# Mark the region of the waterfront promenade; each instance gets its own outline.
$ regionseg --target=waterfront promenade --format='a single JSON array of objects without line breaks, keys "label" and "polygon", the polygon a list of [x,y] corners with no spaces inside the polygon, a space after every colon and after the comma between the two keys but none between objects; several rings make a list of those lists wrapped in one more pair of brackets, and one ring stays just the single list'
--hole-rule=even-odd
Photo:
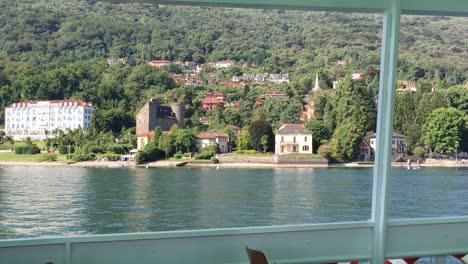
[{"label": "waterfront promenade", "polygon": [[[0,161],[0,166],[18,165],[29,166],[53,166],[86,167],[123,167],[162,168],[177,167],[175,165],[183,161],[162,160],[138,165],[132,162],[106,161],[90,161],[70,163],[62,162],[42,162],[20,161]],[[261,163],[221,163],[199,162],[188,162],[186,166],[191,167],[225,168],[315,168],[338,167],[346,168],[369,167],[374,167],[373,163],[361,163],[357,162],[347,163],[334,163],[326,165],[322,164],[283,164]],[[468,167],[468,161],[440,160],[429,160],[424,163],[421,163],[420,167]],[[407,162],[393,162],[392,167],[408,167]],[[417,165],[413,163],[411,167],[416,169]]]}]

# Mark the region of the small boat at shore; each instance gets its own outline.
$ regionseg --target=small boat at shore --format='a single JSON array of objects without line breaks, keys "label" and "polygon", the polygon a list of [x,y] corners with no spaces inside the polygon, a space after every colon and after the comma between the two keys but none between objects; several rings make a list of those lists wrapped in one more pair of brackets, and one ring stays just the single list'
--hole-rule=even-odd
[{"label": "small boat at shore", "polygon": [[108,168],[121,168],[124,166],[121,164],[112,164],[108,165]]},{"label": "small boat at shore", "polygon": [[177,167],[181,167],[185,166],[188,162],[178,162],[180,163],[176,163],[175,166]]}]

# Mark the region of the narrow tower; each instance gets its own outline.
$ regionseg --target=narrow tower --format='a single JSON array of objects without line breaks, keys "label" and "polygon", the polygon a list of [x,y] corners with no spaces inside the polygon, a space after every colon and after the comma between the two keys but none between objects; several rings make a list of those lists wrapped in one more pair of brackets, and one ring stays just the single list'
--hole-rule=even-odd
[{"label": "narrow tower", "polygon": [[316,74],[315,87],[314,86],[313,91],[319,91],[320,89],[319,82],[318,73]]},{"label": "narrow tower", "polygon": [[173,113],[175,114],[178,124],[179,128],[183,128],[184,126],[184,105],[181,103],[171,103],[170,105]]}]

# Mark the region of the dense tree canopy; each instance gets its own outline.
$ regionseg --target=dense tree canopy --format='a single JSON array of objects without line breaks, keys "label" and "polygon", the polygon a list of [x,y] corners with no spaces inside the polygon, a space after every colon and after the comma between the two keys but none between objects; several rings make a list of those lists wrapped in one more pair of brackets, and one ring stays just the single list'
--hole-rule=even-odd
[{"label": "dense tree canopy", "polygon": [[425,145],[431,150],[437,153],[449,153],[449,154],[457,152],[460,145],[462,133],[466,125],[467,120],[464,119],[464,115],[458,110],[454,108],[437,108],[429,116],[423,128],[423,137],[422,139]]},{"label": "dense tree canopy", "polygon": [[[375,131],[380,55],[381,15],[196,7],[182,7],[69,0],[61,1],[0,0],[0,127],[4,122],[4,106],[23,100],[56,99],[79,99],[93,103],[96,109],[90,130],[72,141],[82,142],[84,138],[105,142],[121,138],[132,144],[130,128],[135,127],[135,113],[150,98],[156,97],[163,103],[184,102],[185,116],[184,123],[190,128],[219,130],[230,124],[247,128],[258,119],[265,119],[275,130],[283,123],[299,123],[305,97],[313,99],[316,112],[314,120],[305,124],[315,132],[314,149],[327,142],[336,150],[343,149],[340,159],[352,159],[333,134],[352,124],[352,130],[360,137]],[[404,92],[396,95],[395,128],[406,135],[411,149],[424,143],[422,130],[434,109],[454,107],[465,117],[468,110],[468,68],[466,64],[468,56],[468,45],[463,18],[404,16],[402,20],[401,51],[398,69],[398,80],[414,80],[419,88],[418,92]],[[232,87],[221,84],[211,85],[205,81],[199,85],[189,86],[175,82],[172,74],[179,74],[187,69],[174,63],[162,68],[149,67],[146,62],[159,59],[202,63],[228,59],[236,61],[236,67],[216,70],[211,67],[203,67],[202,76],[215,71],[222,79],[249,73],[288,73],[291,81],[286,84],[260,84],[250,83],[244,87]],[[198,106],[206,91],[226,93],[227,103],[238,102],[238,108],[206,110]],[[169,148],[168,144],[177,144],[177,150],[187,151],[194,142],[188,131],[180,131],[176,138],[164,136],[160,147],[166,154],[177,151]],[[279,89],[287,95],[287,100],[265,99],[261,108],[256,102],[265,91],[272,88]],[[261,135],[255,142],[245,142],[246,132],[240,137],[238,147],[247,148],[252,143],[260,150]],[[127,63],[106,64],[106,58],[123,58]],[[360,80],[350,80],[350,74],[361,71],[366,76]],[[461,132],[460,146],[468,146],[467,132]],[[322,90],[316,93],[311,91],[315,84],[317,74]],[[198,118],[208,116],[211,123],[203,125]],[[271,136],[269,134],[269,150],[273,151]],[[334,81],[338,81],[336,89],[332,89]],[[242,68],[245,63],[252,68]]]}]

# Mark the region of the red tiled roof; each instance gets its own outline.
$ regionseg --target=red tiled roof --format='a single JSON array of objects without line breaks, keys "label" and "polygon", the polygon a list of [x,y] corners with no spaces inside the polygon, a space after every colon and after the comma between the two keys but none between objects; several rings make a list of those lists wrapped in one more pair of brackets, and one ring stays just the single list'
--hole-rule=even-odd
[{"label": "red tiled roof", "polygon": [[221,137],[225,138],[229,138],[229,135],[223,133],[213,132],[200,132],[196,137],[196,138],[203,139],[221,138]]},{"label": "red tiled roof", "polygon": [[[154,137],[155,132],[153,131],[146,131],[148,132],[143,132],[137,135],[137,137]],[[171,131],[162,131],[162,134],[166,135],[170,135],[171,133]]]},{"label": "red tiled roof", "polygon": [[154,137],[154,133],[156,132],[153,131],[146,131],[148,132],[144,132],[137,135],[137,137]]}]

